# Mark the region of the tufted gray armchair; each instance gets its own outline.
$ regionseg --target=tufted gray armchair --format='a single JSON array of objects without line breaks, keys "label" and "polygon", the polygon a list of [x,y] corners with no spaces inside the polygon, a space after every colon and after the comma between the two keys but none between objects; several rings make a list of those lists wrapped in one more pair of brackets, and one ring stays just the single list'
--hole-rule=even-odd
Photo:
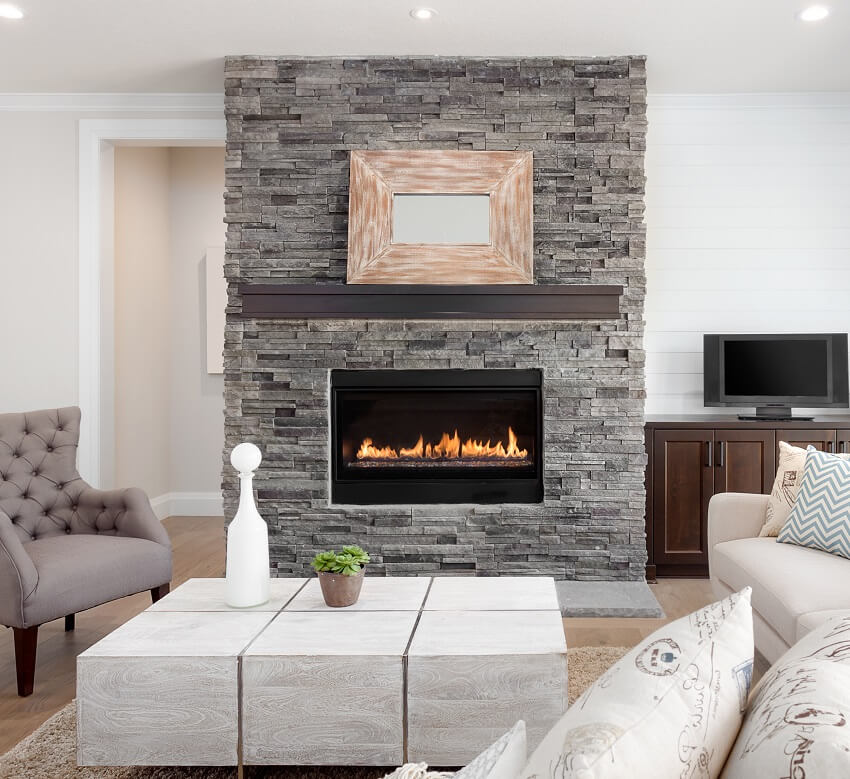
[{"label": "tufted gray armchair", "polygon": [[78,407],[0,415],[0,623],[14,630],[18,693],[25,697],[33,691],[38,627],[44,623],[65,616],[65,630],[73,630],[75,613],[130,594],[150,590],[154,602],[168,592],[172,571],[171,548],[167,533],[155,516],[145,493],[136,488],[107,491],[96,490],[81,479],[75,466],[81,413]]}]

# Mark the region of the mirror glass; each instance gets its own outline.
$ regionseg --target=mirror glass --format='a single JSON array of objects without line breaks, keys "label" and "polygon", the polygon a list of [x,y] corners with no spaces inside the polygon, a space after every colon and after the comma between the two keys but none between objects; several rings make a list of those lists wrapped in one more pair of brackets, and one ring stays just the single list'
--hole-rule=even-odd
[{"label": "mirror glass", "polygon": [[489,194],[408,194],[393,195],[393,243],[456,244],[489,244]]}]

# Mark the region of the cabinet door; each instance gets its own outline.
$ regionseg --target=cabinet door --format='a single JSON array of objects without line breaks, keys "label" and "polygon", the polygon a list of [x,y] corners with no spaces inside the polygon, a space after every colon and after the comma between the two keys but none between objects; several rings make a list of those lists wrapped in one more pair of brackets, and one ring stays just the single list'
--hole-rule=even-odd
[{"label": "cabinet door", "polygon": [[837,432],[837,442],[836,451],[841,454],[850,454],[850,429],[839,429]]},{"label": "cabinet door", "polygon": [[658,565],[707,565],[707,510],[714,484],[714,430],[664,429],[655,431],[653,446],[653,526],[654,561]]},{"label": "cabinet door", "polygon": [[775,455],[776,447],[774,430],[749,430],[745,429],[727,430],[717,429],[715,433],[715,479],[714,492],[739,492],[769,494],[771,490],[775,477]]},{"label": "cabinet door", "polygon": [[778,460],[778,445],[781,440],[798,447],[805,448],[810,445],[822,451],[834,452],[836,443],[836,429],[797,428],[791,429],[776,429],[777,462]]}]

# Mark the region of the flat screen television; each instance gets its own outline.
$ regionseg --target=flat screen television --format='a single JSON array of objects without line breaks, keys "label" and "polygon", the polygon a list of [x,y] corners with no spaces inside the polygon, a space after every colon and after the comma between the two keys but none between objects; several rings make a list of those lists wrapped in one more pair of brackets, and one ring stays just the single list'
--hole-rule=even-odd
[{"label": "flat screen television", "polygon": [[704,401],[706,406],[756,407],[755,417],[741,416],[742,419],[791,419],[793,406],[807,408],[848,407],[848,337],[846,333],[831,334],[705,334],[704,339]]}]

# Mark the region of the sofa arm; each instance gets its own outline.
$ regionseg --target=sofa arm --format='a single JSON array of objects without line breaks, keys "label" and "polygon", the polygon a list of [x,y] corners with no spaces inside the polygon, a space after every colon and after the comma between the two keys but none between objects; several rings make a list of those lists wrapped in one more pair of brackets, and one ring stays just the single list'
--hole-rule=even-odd
[{"label": "sofa arm", "polygon": [[711,498],[708,511],[708,543],[709,553],[717,544],[727,541],[744,538],[757,537],[764,523],[769,496],[749,493],[718,493]]},{"label": "sofa arm", "polygon": [[171,548],[170,540],[160,521],[156,518],[146,494],[139,488],[120,489],[104,491],[89,487],[80,494],[78,502],[78,509],[86,525],[96,528],[101,531],[114,529],[119,536],[143,539]]},{"label": "sofa arm", "polygon": [[24,616],[24,603],[35,589],[38,582],[38,573],[29,555],[26,551],[10,519],[4,512],[0,511],[0,623],[12,627],[25,627]]}]

